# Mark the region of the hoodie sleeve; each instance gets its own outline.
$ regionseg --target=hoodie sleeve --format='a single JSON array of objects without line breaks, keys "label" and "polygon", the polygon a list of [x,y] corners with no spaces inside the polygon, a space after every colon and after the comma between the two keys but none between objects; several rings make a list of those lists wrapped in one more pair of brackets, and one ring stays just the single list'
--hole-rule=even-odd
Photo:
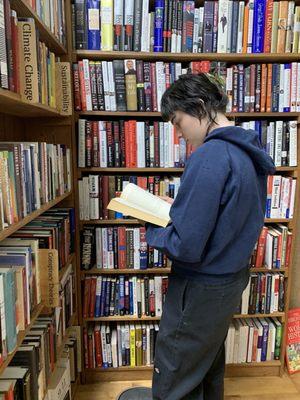
[{"label": "hoodie sleeve", "polygon": [[211,233],[214,229],[220,209],[222,203],[224,187],[230,171],[229,159],[227,155],[226,145],[220,142],[214,143],[211,141],[195,151],[190,158],[186,166],[178,193],[170,211],[171,222],[165,229],[151,224],[147,224],[146,240],[149,245],[165,253],[170,259],[193,263],[201,261],[201,257]]}]

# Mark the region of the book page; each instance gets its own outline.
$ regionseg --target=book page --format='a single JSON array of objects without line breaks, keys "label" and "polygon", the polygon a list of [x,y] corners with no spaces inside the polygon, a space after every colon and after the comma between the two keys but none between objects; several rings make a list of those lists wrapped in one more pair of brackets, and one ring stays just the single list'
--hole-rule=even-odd
[{"label": "book page", "polygon": [[169,214],[171,204],[170,204],[156,196],[132,183],[129,183],[125,188],[122,193],[120,197],[123,200],[135,206],[141,210],[144,210],[160,218],[165,219],[170,219]]}]

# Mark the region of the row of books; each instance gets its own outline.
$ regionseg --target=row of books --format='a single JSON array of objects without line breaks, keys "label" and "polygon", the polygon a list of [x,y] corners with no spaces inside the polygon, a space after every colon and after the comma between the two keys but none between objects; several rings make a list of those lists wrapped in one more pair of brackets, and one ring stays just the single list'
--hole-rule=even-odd
[{"label": "row of books", "polygon": [[283,218],[292,219],[294,215],[294,209],[296,193],[296,182],[297,180],[290,177],[286,177],[279,175],[274,175],[272,176],[268,176],[267,190],[266,213],[266,218]]},{"label": "row of books", "polygon": [[34,211],[39,209],[42,205],[71,190],[71,161],[70,150],[65,145],[31,142],[0,142],[0,174],[1,178],[0,183],[0,230],[12,224],[17,222]]},{"label": "row of books", "polygon": [[264,226],[257,241],[249,263],[252,268],[260,268],[275,269],[288,268],[290,263],[293,236],[292,232],[288,230],[287,226],[280,224],[272,226]]},{"label": "row of books", "polygon": [[180,184],[180,178],[171,176],[166,177],[156,176],[119,176],[97,175],[92,174],[85,177],[78,181],[79,197],[79,206],[80,220],[93,220],[113,218],[121,218],[122,214],[107,210],[107,206],[110,200],[123,191],[126,185],[131,182],[156,195],[167,196],[175,198]]},{"label": "row of books", "polygon": [[245,363],[271,361],[280,359],[281,347],[281,343],[283,335],[283,327],[280,321],[276,318],[254,318],[252,319],[241,319],[233,320],[229,328],[225,344],[226,354],[225,360],[227,364]]},{"label": "row of books", "polygon": [[[85,368],[115,368],[123,366],[128,366],[132,367],[153,365],[156,339],[159,328],[158,324],[148,323],[119,323],[115,325],[109,324],[90,324],[83,330],[85,353]],[[226,364],[239,363],[262,362],[280,359],[281,344],[283,329],[281,322],[276,318],[255,318],[253,319],[240,319],[234,320],[229,329],[226,341]]]},{"label": "row of books", "polygon": [[[1,27],[0,44],[2,50],[0,56],[1,63],[0,82],[1,87],[20,94],[22,99],[34,103],[41,103],[60,110],[65,99],[61,99],[60,93],[65,90],[62,86],[62,79],[66,83],[66,68],[68,69],[67,73],[70,75],[70,66],[68,63],[60,63],[53,52],[51,52],[45,44],[39,40],[39,32],[36,26],[33,18],[18,18],[17,13],[10,8],[10,0],[4,0],[4,12],[1,17]],[[70,86],[70,76],[67,78],[68,86]],[[68,93],[70,93],[70,87],[68,87]]]},{"label": "row of books", "polygon": [[152,121],[123,120],[113,121],[92,121],[83,119],[79,119],[78,124],[78,167],[123,167],[144,168],[157,167],[161,168],[184,167],[186,160],[192,151],[192,146],[186,143],[184,139],[179,139],[176,133],[175,128],[170,122]]},{"label": "row of books", "polygon": [[[94,175],[95,174],[84,177],[78,181],[79,193],[80,220],[93,220],[113,218],[121,218],[123,214],[110,212],[106,208],[110,200],[120,194],[128,183],[131,182],[156,195],[167,196],[174,198],[176,197],[180,184],[180,178],[171,176],[167,177],[152,177],[122,176]],[[266,218],[282,218],[293,219],[294,211],[296,188],[296,179],[279,175],[268,176],[268,185],[266,207]]]},{"label": "row of books", "polygon": [[160,317],[162,314],[162,310],[168,286],[168,276],[160,276],[148,277],[150,276],[139,277],[135,276],[131,277],[121,275],[117,277],[91,276],[86,277],[84,282],[83,299],[83,318],[104,317],[119,315],[128,315],[140,318],[143,316]]},{"label": "row of books", "polygon": [[77,347],[81,347],[77,335],[71,332],[66,342],[65,349],[58,359],[55,335],[55,316],[43,314],[39,317],[25,337],[9,365],[1,374],[0,381],[0,390],[6,399],[41,400],[45,399],[52,400],[64,400],[67,392],[71,393],[71,388],[72,376],[78,375],[77,358]]},{"label": "row of books", "polygon": [[89,324],[88,327],[83,329],[84,348],[86,349],[84,362],[85,368],[97,368],[95,367],[107,368],[111,367],[115,368],[123,366],[131,366],[129,367],[152,365],[154,360],[155,342],[159,328],[158,324],[146,323],[142,324],[137,323],[127,324],[117,324],[115,328],[109,324]]},{"label": "row of books", "polygon": [[72,8],[73,14],[73,25],[74,47],[80,49],[111,51],[178,52],[209,53],[213,52],[224,53],[270,53],[299,52],[299,33],[296,25],[300,18],[300,10],[294,1],[285,1],[281,2],[273,1],[250,0],[249,2],[228,0],[216,1],[204,1],[204,6],[197,8],[194,1],[165,0],[156,0],[153,9],[149,10],[149,0],[108,0],[104,2],[83,1],[75,0]]},{"label": "row of books", "polygon": [[227,112],[287,112],[300,110],[300,91],[299,87],[300,73],[300,63],[275,64],[228,65],[223,62],[191,62],[187,69],[180,63],[170,63],[161,61],[153,62],[132,59],[94,62],[85,59],[73,65],[74,85],[74,102],[76,111],[93,111],[161,111],[160,104],[162,96],[166,89],[178,79],[180,75],[188,73],[211,72],[218,74],[224,80],[224,89],[228,96],[229,100],[227,107]]},{"label": "row of books", "polygon": [[64,1],[60,0],[28,0],[27,2],[31,7],[35,11],[39,17],[54,35],[59,41],[61,43],[66,47],[66,38],[65,15],[65,6]]},{"label": "row of books", "polygon": [[81,270],[89,270],[94,267],[101,269],[134,269],[165,268],[170,266],[167,257],[161,252],[148,246],[145,240],[145,227],[134,227],[126,226],[97,228],[94,226],[85,226],[81,234]]},{"label": "row of books", "polygon": [[260,140],[263,147],[273,160],[274,160],[275,166],[290,166],[292,167],[297,166],[298,153],[297,152],[297,121],[278,121],[280,120],[273,121],[260,120],[256,121],[245,121],[238,124],[245,129],[251,129],[256,130],[259,134]]},{"label": "row of books", "polygon": [[241,305],[239,311],[240,314],[270,314],[284,311],[285,299],[285,278],[283,274],[277,273],[252,273],[248,284],[242,295]]}]

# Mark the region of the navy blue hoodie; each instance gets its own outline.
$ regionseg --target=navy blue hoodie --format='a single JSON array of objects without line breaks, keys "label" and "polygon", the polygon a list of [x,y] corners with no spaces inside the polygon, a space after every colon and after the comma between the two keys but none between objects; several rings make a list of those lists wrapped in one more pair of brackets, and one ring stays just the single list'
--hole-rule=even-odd
[{"label": "navy blue hoodie", "polygon": [[267,187],[267,176],[275,172],[274,163],[262,148],[257,133],[251,130],[246,130],[240,127],[231,126],[215,129],[206,138],[204,144],[197,149],[189,158],[182,176],[179,191],[170,211],[171,222],[165,229],[147,223],[146,239],[149,245],[165,253],[172,261],[172,270],[186,276],[195,276],[199,274],[224,275],[235,273],[247,266],[256,241],[264,223]]}]

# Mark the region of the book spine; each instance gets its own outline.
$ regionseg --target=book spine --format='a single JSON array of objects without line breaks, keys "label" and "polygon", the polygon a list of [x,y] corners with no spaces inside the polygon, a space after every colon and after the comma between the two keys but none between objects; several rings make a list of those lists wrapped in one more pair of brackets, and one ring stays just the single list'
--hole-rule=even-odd
[{"label": "book spine", "polygon": [[162,52],[163,50],[163,31],[164,11],[164,0],[155,0],[155,6],[154,35],[154,52]]}]

